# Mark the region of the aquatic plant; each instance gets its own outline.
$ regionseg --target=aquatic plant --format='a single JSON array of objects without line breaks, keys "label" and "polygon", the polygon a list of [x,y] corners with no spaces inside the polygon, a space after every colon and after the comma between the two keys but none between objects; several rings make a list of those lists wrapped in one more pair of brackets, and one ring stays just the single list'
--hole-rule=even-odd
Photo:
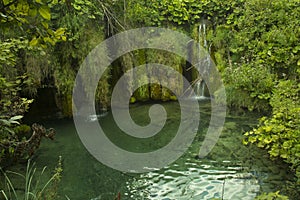
[{"label": "aquatic plant", "polygon": [[[6,189],[0,190],[0,195],[1,193],[5,200],[34,200],[47,199],[52,200],[57,197],[57,193],[58,185],[61,179],[61,174],[63,170],[62,165],[62,159],[60,155],[56,168],[54,170],[54,174],[44,184],[41,180],[45,173],[47,167],[44,167],[38,177],[36,177],[36,172],[37,168],[35,167],[35,163],[31,164],[31,160],[28,160],[26,171],[25,175],[17,172],[9,171],[5,171],[1,170],[5,179],[5,183]],[[24,188],[24,193],[21,194],[17,193],[17,189],[11,178],[7,175],[10,174],[16,175],[24,179],[25,183]]]},{"label": "aquatic plant", "polygon": [[255,200],[274,200],[272,199],[276,200],[274,199],[279,200],[286,200],[290,199],[286,196],[282,195],[279,194],[279,191],[276,192],[266,193],[260,195],[255,198]]}]

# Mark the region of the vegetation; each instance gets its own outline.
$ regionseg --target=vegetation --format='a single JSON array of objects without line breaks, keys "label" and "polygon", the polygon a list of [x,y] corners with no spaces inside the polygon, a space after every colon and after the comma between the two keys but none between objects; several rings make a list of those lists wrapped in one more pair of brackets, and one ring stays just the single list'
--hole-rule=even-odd
[{"label": "vegetation", "polygon": [[[17,172],[8,171],[4,172],[1,168],[1,170],[5,179],[5,183],[4,183],[7,188],[0,191],[0,196],[3,196],[5,200],[13,200],[11,199],[19,200],[23,199],[24,200],[32,200],[47,199],[51,200],[57,198],[57,193],[58,185],[61,179],[61,175],[63,170],[61,157],[59,157],[58,164],[54,170],[54,174],[43,184],[42,179],[46,170],[46,167],[43,168],[39,176],[36,178],[36,169],[32,163],[28,159],[27,167],[25,176]],[[21,177],[25,182],[24,189],[24,193],[21,194],[17,192],[14,183],[11,178],[9,178],[8,174],[16,175]]]},{"label": "vegetation", "polygon": [[[300,181],[300,151],[299,147],[300,137],[299,131],[300,105],[299,95],[300,91],[300,67],[299,40],[300,36],[299,21],[300,9],[298,0],[289,1],[285,0],[281,1],[257,0],[246,1],[240,0],[226,1],[210,0],[196,1],[192,0],[178,1],[133,1],[128,1],[128,7],[125,14],[128,22],[133,26],[146,25],[164,26],[181,29],[197,40],[197,26],[202,23],[206,23],[209,28],[207,32],[207,39],[212,47],[212,55],[221,73],[226,87],[227,105],[233,110],[254,110],[263,112],[266,116],[261,119],[259,126],[246,134],[245,144],[254,143],[259,147],[267,149],[271,157],[278,157],[291,164],[292,169]],[[219,97],[216,91],[216,100],[224,101],[223,97]]]},{"label": "vegetation", "polygon": [[265,193],[256,197],[255,199],[258,200],[286,200],[290,199],[286,196],[278,194],[280,193],[278,192],[271,192],[273,193],[269,193],[267,194]]},{"label": "vegetation", "polygon": [[38,79],[31,75],[37,71],[28,67],[27,62],[30,55],[45,55],[45,50],[48,45],[53,45],[57,42],[66,39],[64,32],[64,28],[60,28],[53,30],[50,25],[51,16],[50,9],[59,3],[54,2],[39,1],[35,2],[29,1],[4,1],[1,1],[0,11],[1,11],[0,23],[1,29],[0,38],[1,42],[0,47],[0,86],[1,90],[0,95],[0,125],[0,164],[2,165],[2,158],[6,158],[16,153],[16,144],[21,141],[26,139],[26,134],[29,128],[19,123],[24,114],[28,109],[33,100],[25,97],[36,92]]},{"label": "vegetation", "polygon": [[299,104],[300,100],[300,85],[296,81],[290,80],[286,80],[284,81],[280,81],[276,87],[273,91],[273,95],[270,101],[272,108],[272,115],[269,117],[265,117],[261,118],[259,126],[251,131],[246,133],[247,139],[244,143],[255,143],[259,147],[267,149],[271,157],[275,158],[278,157],[283,159],[287,162],[291,164],[292,169],[295,173],[298,179],[298,184],[300,184],[300,114],[300,108]]},{"label": "vegetation", "polygon": [[[265,116],[259,120],[258,126],[245,134],[245,144],[251,143],[267,150],[271,157],[281,159],[290,164],[291,168],[300,184],[300,49],[300,30],[299,26],[300,6],[299,0],[230,0],[226,1],[216,0],[151,0],[129,0],[125,1],[91,0],[86,1],[80,0],[50,0],[0,0],[0,151],[0,162],[16,152],[16,147],[2,148],[8,142],[17,143],[28,139],[32,131],[29,126],[22,124],[24,114],[38,94],[39,88],[54,88],[56,92],[57,105],[65,117],[72,117],[72,92],[75,76],[83,60],[94,47],[106,38],[126,29],[147,26],[168,27],[185,33],[200,42],[198,28],[200,24],[207,24],[206,37],[211,55],[221,73],[226,88],[227,104],[230,110],[241,113],[245,110],[262,112]],[[123,56],[113,63],[99,82],[95,100],[99,108],[108,109],[112,88],[120,76],[135,66],[151,62],[158,62],[169,65],[186,76],[188,67],[180,58],[170,54],[153,50],[140,50]],[[131,102],[153,100],[176,100],[171,92],[156,85],[149,85],[134,92]],[[217,100],[225,102],[224,97],[213,94]],[[190,74],[190,81],[194,81],[196,75]],[[76,109],[80,109],[80,102],[75,102]],[[177,89],[184,86],[181,84],[176,84]],[[127,90],[131,90],[132,86],[128,83]],[[172,41],[175,39],[164,36],[168,40]],[[280,195],[274,192],[273,196]],[[28,155],[23,159],[29,159]]]},{"label": "vegetation", "polygon": [[[272,97],[273,89],[277,85],[279,81],[288,79],[299,80],[299,54],[297,49],[299,48],[299,35],[298,18],[293,14],[300,13],[298,6],[299,2],[295,1],[265,1],[248,1],[243,8],[238,7],[234,13],[228,17],[226,24],[217,27],[215,40],[217,45],[217,57],[222,60],[217,63],[222,63],[221,70],[224,71],[224,81],[228,84],[227,90],[228,102],[231,106],[240,107],[244,107],[251,110],[256,109],[266,111],[270,109],[270,98]],[[235,99],[242,94],[243,100]],[[241,13],[242,8],[244,14],[234,14]],[[224,61],[227,61],[227,67]]]}]

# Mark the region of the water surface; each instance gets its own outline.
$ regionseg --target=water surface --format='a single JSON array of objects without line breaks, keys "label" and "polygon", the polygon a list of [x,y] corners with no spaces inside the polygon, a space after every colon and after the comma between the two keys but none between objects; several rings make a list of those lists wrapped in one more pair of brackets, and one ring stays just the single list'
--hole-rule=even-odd
[{"label": "water surface", "polygon": [[[50,120],[41,122],[47,127],[52,127],[56,129],[57,133],[55,141],[43,141],[35,159],[38,167],[46,166],[53,169],[60,155],[63,159],[63,172],[59,192],[60,199],[68,198],[73,200],[92,199],[102,199],[106,200],[113,199],[120,191],[122,200],[133,199],[180,200],[221,198],[226,199],[253,199],[259,193],[279,190],[288,178],[286,171],[286,166],[281,163],[275,163],[269,160],[265,152],[255,147],[247,147],[242,144],[242,133],[252,127],[256,122],[256,116],[235,116],[229,115],[226,120],[224,128],[220,138],[213,150],[207,157],[200,159],[196,157],[209,124],[210,114],[210,101],[201,101],[200,106],[200,125],[197,131],[197,135],[188,151],[175,162],[165,168],[142,174],[123,173],[112,169],[100,163],[89,154],[82,144],[77,134],[72,120]],[[120,147],[129,151],[138,152],[147,152],[162,147],[172,140],[177,130],[180,119],[180,108],[177,102],[162,103],[169,115],[165,126],[160,133],[149,139],[137,139],[125,134],[115,125],[111,112],[98,120],[110,140]],[[133,105],[130,110],[133,119],[137,124],[144,125],[150,122],[148,111],[151,103],[142,105]]]}]

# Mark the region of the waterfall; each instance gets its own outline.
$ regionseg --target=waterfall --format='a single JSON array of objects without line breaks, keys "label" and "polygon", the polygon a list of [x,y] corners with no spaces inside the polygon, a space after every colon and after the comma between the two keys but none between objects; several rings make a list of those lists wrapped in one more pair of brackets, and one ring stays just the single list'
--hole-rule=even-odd
[{"label": "waterfall", "polygon": [[198,33],[199,45],[203,44],[203,46],[206,50],[207,49],[207,45],[206,34],[206,25],[205,23],[201,23],[199,26]]},{"label": "waterfall", "polygon": [[197,99],[206,99],[204,92],[205,92],[205,82],[203,81],[197,81],[194,86],[194,91],[196,96],[194,97]]},{"label": "waterfall", "polygon": [[206,87],[205,86],[206,84],[204,80],[207,80],[209,76],[210,67],[211,63],[210,52],[210,47],[212,46],[208,46],[208,44],[206,36],[206,30],[207,28],[205,22],[204,22],[199,25],[198,32],[198,46],[199,50],[204,48],[205,52],[206,53],[201,53],[202,51],[197,55],[198,59],[198,64],[199,70],[201,73],[195,81],[194,88],[194,90],[196,97],[194,98],[199,99],[205,99],[205,91]]}]

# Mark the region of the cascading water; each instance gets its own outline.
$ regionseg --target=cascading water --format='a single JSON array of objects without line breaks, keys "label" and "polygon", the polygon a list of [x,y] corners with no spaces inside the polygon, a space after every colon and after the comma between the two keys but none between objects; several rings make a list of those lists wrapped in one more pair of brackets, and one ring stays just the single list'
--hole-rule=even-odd
[{"label": "cascading water", "polygon": [[205,23],[201,23],[199,26],[198,34],[199,44],[199,45],[203,44],[203,46],[206,50],[207,49],[207,45],[206,34],[206,25]]},{"label": "cascading water", "polygon": [[198,99],[204,99],[206,98],[204,93],[205,87],[205,82],[203,81],[197,81],[195,84],[194,88],[195,96],[196,94],[195,98]]},{"label": "cascading water", "polygon": [[208,46],[207,40],[206,37],[206,25],[204,22],[199,25],[198,34],[198,41],[199,39],[198,46],[199,50],[204,48],[205,52],[202,56],[200,52],[197,56],[199,71],[201,72],[195,82],[194,86],[195,98],[198,99],[206,99],[205,92],[205,86],[206,84],[204,80],[208,78],[211,64],[210,51],[210,47],[212,46]]}]

